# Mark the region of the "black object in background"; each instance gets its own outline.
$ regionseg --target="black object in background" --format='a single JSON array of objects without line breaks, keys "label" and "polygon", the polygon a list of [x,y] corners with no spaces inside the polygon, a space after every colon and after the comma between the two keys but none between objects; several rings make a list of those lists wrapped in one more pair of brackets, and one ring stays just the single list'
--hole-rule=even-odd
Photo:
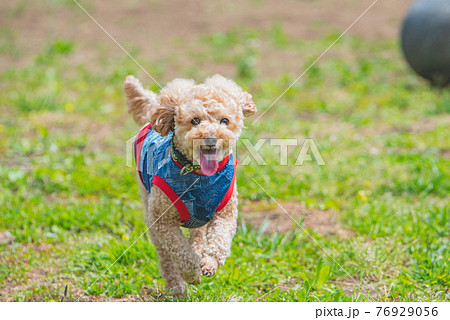
[{"label": "black object in background", "polygon": [[450,84],[450,0],[419,0],[412,5],[404,21],[401,33],[401,42],[404,55],[410,65],[418,74],[427,79],[434,85],[441,87],[446,86]]}]

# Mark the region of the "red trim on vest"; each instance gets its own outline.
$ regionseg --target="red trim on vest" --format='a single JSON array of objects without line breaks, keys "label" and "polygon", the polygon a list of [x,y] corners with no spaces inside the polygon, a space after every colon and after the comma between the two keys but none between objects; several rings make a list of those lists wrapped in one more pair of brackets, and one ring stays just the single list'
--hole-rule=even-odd
[{"label": "red trim on vest", "polygon": [[222,210],[226,205],[229,201],[232,195],[234,190],[236,173],[237,165],[238,162],[237,159],[234,159],[234,168],[233,177],[230,186],[221,202],[217,208],[215,212],[218,212]]},{"label": "red trim on vest", "polygon": [[[223,160],[219,162],[218,168],[216,172],[216,173],[222,170],[227,164],[230,156],[228,154]],[[172,152],[171,150],[170,154],[173,161],[181,170],[184,167],[176,161],[175,160],[172,156]],[[200,170],[200,173],[195,172],[198,170],[194,170],[196,171],[190,172],[197,175],[203,175]]]},{"label": "red trim on vest", "polygon": [[172,202],[179,212],[181,223],[186,223],[189,219],[190,215],[188,210],[183,202],[168,184],[160,177],[161,176],[155,175],[152,180],[151,185],[155,185],[159,187],[164,193]]},{"label": "red trim on vest", "polygon": [[139,168],[141,152],[143,145],[143,143],[151,127],[150,123],[148,124],[142,128],[136,137],[134,143],[135,158],[136,166],[140,180],[141,180],[142,184],[144,184],[140,168]]}]

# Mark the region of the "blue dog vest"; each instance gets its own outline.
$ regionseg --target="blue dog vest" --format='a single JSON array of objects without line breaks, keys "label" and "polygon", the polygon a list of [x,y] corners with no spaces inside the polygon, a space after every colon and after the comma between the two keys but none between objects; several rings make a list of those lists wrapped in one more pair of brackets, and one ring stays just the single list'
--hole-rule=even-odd
[{"label": "blue dog vest", "polygon": [[199,228],[211,220],[215,213],[223,209],[230,199],[233,192],[235,181],[235,161],[232,154],[220,162],[218,171],[210,176],[201,175],[193,172],[182,175],[180,173],[182,166],[171,157],[171,145],[173,133],[163,137],[153,130],[150,123],[141,129],[134,142],[134,146],[136,166],[141,180],[150,195],[151,185],[156,185],[167,195],[179,212],[182,226],[188,228]]}]

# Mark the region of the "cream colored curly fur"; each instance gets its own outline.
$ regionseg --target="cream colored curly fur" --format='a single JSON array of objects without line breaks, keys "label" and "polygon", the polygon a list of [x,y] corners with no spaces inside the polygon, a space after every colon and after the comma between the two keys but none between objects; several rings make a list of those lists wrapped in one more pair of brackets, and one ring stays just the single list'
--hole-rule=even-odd
[{"label": "cream colored curly fur", "polygon": [[[124,88],[127,98],[128,111],[140,127],[149,122],[160,135],[164,136],[173,130],[175,142],[182,153],[191,161],[198,158],[194,146],[194,140],[212,135],[218,138],[217,148],[223,151],[219,156],[220,161],[230,152],[231,146],[239,138],[243,125],[243,118],[254,114],[257,110],[251,95],[244,91],[233,81],[218,75],[209,78],[202,84],[195,84],[194,80],[175,79],[162,89],[159,95],[143,88],[139,80],[130,75],[125,79]],[[146,218],[152,241],[156,248],[160,262],[161,272],[169,290],[173,291],[174,296],[182,296],[186,288],[185,282],[192,284],[200,284],[201,275],[212,277],[230,254],[231,243],[236,230],[238,211],[238,194],[236,184],[231,199],[221,211],[216,213],[210,222],[201,228],[191,229],[189,240],[184,236],[180,228],[181,224],[179,213],[170,200],[157,186],[153,185],[149,195],[139,178],[138,181],[145,208]],[[193,127],[191,120],[195,117],[201,118],[201,124]],[[230,119],[227,126],[219,123],[222,118]]]}]

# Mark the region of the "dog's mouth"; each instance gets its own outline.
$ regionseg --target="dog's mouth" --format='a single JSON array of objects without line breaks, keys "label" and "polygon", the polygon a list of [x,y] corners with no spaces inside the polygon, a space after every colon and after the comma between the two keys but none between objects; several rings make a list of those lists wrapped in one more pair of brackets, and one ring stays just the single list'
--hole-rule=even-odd
[{"label": "dog's mouth", "polygon": [[208,146],[204,145],[200,147],[200,166],[201,170],[204,175],[210,176],[216,173],[219,166],[218,157],[218,149],[215,148],[215,146]]}]

